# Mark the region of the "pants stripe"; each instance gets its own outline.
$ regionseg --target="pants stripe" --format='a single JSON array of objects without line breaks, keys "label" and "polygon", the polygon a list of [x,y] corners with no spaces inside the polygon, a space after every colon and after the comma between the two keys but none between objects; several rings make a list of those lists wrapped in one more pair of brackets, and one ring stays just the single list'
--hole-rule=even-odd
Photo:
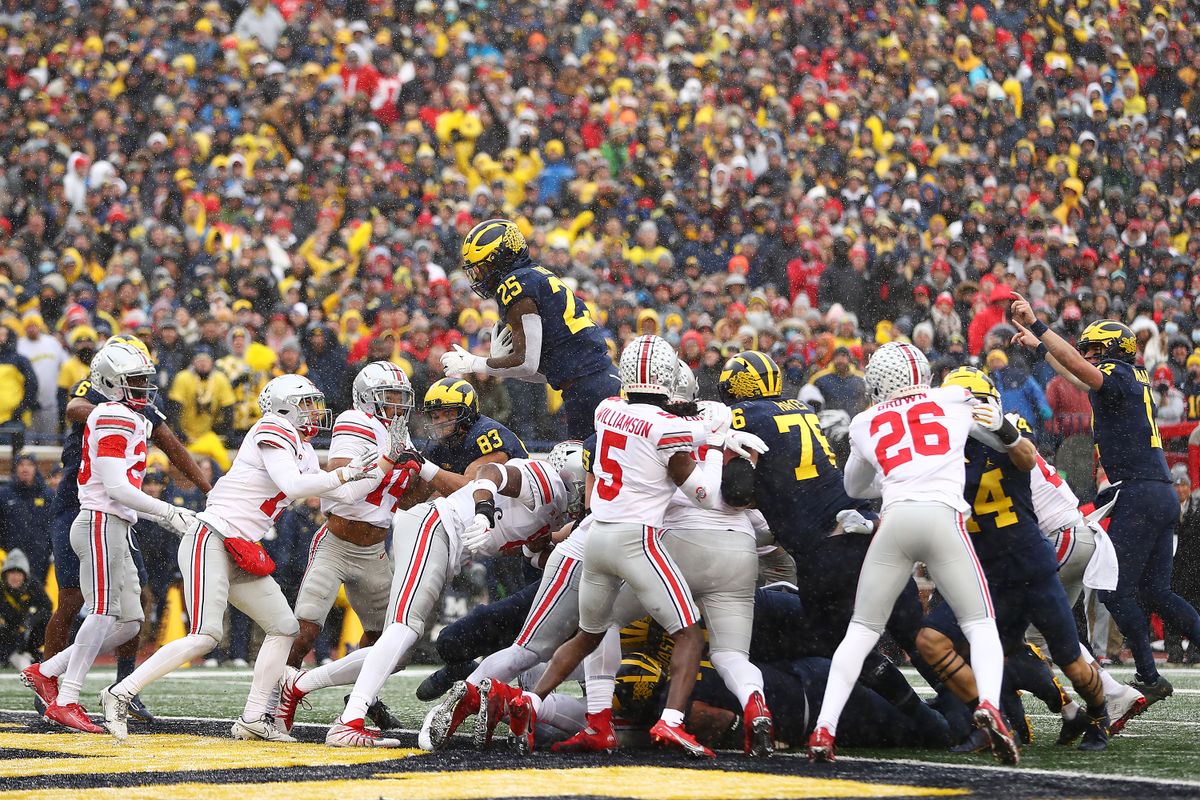
[{"label": "pants stripe", "polygon": [[978,579],[986,613],[989,618],[994,618],[995,614],[986,578],[969,537],[962,514],[956,513],[956,526],[971,559]]},{"label": "pants stripe", "polygon": [[202,523],[197,530],[195,547],[192,556],[192,595],[191,624],[189,633],[198,634],[203,626],[204,570],[205,547],[211,531]]},{"label": "pants stripe", "polygon": [[307,576],[308,572],[311,568],[315,555],[320,544],[328,532],[327,525],[323,525],[316,533],[311,541],[305,570],[303,574],[302,578]]},{"label": "pants stripe", "polygon": [[1074,526],[1067,526],[1059,530],[1059,541],[1056,553],[1056,558],[1057,562],[1060,567],[1067,561],[1073,549],[1075,542],[1073,535]]},{"label": "pants stripe", "polygon": [[528,616],[526,624],[515,641],[519,645],[524,646],[533,638],[540,626],[548,616],[562,595],[578,565],[580,561],[568,557],[563,559],[559,566],[554,578],[541,604]]},{"label": "pants stripe", "polygon": [[436,509],[431,508],[422,524],[414,550],[413,558],[409,566],[408,574],[398,602],[394,622],[405,624],[415,590],[426,568],[429,554],[431,549],[430,544],[433,531],[440,519]]},{"label": "pants stripe", "polygon": [[644,535],[643,542],[644,550],[648,556],[652,565],[659,574],[667,588],[670,597],[685,627],[695,624],[696,620],[691,610],[691,605],[687,593],[684,592],[682,579],[672,570],[668,561],[664,558],[657,541],[658,530],[649,526],[643,526]]},{"label": "pants stripe", "polygon": [[107,569],[107,545],[105,535],[107,524],[106,515],[102,512],[92,510],[92,545],[94,606],[93,613],[100,615],[107,615],[110,598],[108,582],[109,577]]}]

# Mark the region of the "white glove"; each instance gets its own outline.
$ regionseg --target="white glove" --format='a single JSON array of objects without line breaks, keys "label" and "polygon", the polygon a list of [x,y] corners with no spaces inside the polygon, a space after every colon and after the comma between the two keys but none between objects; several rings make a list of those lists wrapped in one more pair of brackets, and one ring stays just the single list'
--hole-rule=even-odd
[{"label": "white glove", "polygon": [[455,343],[452,350],[448,351],[441,356],[441,361],[446,375],[460,375],[477,372],[487,372],[487,359],[474,355]]},{"label": "white glove", "polygon": [[197,518],[196,513],[189,509],[178,507],[173,507],[167,514],[160,519],[160,523],[172,531],[177,535],[182,536],[190,532],[197,523]]},{"label": "white glove", "polygon": [[353,459],[350,464],[338,468],[334,471],[342,484],[359,480],[382,478],[382,471],[378,466],[376,453],[365,452]]},{"label": "white glove", "polygon": [[463,545],[472,556],[480,557],[494,555],[497,551],[494,540],[491,534],[491,527],[486,516],[480,514],[476,514],[472,523],[467,526],[462,535]]},{"label": "white glove", "polygon": [[501,321],[498,321],[493,325],[490,343],[490,358],[501,358],[512,354],[513,350],[513,333],[511,327]]},{"label": "white glove", "polygon": [[700,409],[700,416],[705,425],[706,444],[713,447],[724,447],[732,419],[732,413],[728,406],[716,401],[702,401],[698,404]]},{"label": "white glove", "polygon": [[744,458],[751,459],[751,452],[761,455],[769,451],[767,444],[757,435],[744,431],[729,431],[725,437],[725,445],[726,449]]},{"label": "white glove", "polygon": [[845,533],[858,534],[871,534],[874,530],[874,522],[865,518],[858,510],[848,509],[839,512],[836,516],[837,522],[840,523]]},{"label": "white glove", "polygon": [[995,432],[999,430],[1002,426],[1004,419],[1001,409],[991,402],[980,402],[972,407],[972,414],[974,422],[980,426],[990,431]]},{"label": "white glove", "polygon": [[396,464],[400,454],[411,448],[407,426],[394,420],[388,428],[388,438],[387,447],[384,457],[390,464]]}]

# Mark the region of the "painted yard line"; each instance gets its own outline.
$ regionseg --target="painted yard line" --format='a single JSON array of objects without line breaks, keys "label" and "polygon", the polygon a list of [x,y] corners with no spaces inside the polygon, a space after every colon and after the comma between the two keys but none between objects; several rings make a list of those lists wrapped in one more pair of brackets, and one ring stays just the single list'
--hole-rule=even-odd
[{"label": "painted yard line", "polygon": [[[1071,770],[1061,770],[964,764],[901,758],[897,759],[844,756],[838,754],[838,761],[873,762],[908,765],[920,767],[942,767],[959,770],[981,770],[1007,774],[1045,775],[1058,777],[1073,778],[1085,777],[1098,780],[1120,780],[1176,787],[1185,786],[1200,788],[1200,781],[1178,780],[1111,773],[1095,773]],[[800,758],[809,758],[805,752],[777,752],[776,756]]]},{"label": "painted yard line", "polygon": [[[156,719],[185,722],[229,723],[234,718],[156,715]],[[12,714],[24,716],[38,716],[37,712],[24,709],[19,710],[13,709],[0,709],[0,714]],[[304,723],[298,722],[293,725],[294,728],[307,728],[324,730],[328,728],[330,724],[310,723]],[[416,735],[420,732],[415,729],[402,729],[389,729],[389,733],[394,732],[412,735]]]},{"label": "painted yard line", "polygon": [[[1146,722],[1156,725],[1170,725],[1188,727],[1200,727],[1200,721],[1195,722],[1154,719],[1147,719]],[[1028,714],[1027,716],[1034,719],[1057,720],[1062,720],[1061,716],[1057,715],[1041,714]]]},{"label": "painted yard line", "polygon": [[[175,671],[158,680],[208,680],[216,678],[241,677],[252,678],[253,670],[250,666],[244,669],[222,668],[211,668],[194,667]],[[437,667],[425,665],[414,667],[410,667],[394,674],[394,677],[410,676],[423,678],[435,671]],[[89,670],[88,676],[98,678],[115,677],[115,669],[110,669]],[[0,672],[0,681],[20,681],[20,672],[4,670]],[[1200,672],[1196,675],[1200,679]]]}]

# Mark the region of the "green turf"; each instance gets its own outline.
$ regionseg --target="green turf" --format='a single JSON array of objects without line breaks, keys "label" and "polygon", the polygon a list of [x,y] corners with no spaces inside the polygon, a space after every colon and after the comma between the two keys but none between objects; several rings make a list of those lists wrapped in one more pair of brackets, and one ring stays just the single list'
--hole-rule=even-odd
[{"label": "green turf", "polygon": [[[1035,742],[1022,750],[1022,767],[1074,771],[1103,775],[1123,775],[1194,780],[1200,773],[1200,669],[1168,669],[1163,671],[1175,686],[1176,696],[1156,705],[1130,725],[1123,734],[1113,740],[1107,752],[1097,755],[1054,746],[1059,724],[1036,699],[1025,697],[1035,731]],[[174,673],[148,689],[142,697],[154,712],[168,716],[230,718],[241,711],[250,681],[250,670],[192,668]],[[417,701],[412,693],[429,668],[415,668],[392,678],[385,688],[384,699],[408,728],[417,728],[429,705]],[[312,708],[300,711],[296,721],[327,724],[340,712],[348,686],[321,691],[307,697]],[[914,759],[935,762],[989,764],[986,756],[962,756],[928,750],[844,751],[844,756]],[[29,710],[31,693],[21,685],[14,671],[0,671],[0,710]],[[113,669],[100,669],[88,678],[83,695],[84,705],[98,711],[95,699],[98,690],[113,680]],[[1112,670],[1120,681],[1133,677],[1131,668]],[[924,686],[912,671],[905,671],[916,686]]]}]

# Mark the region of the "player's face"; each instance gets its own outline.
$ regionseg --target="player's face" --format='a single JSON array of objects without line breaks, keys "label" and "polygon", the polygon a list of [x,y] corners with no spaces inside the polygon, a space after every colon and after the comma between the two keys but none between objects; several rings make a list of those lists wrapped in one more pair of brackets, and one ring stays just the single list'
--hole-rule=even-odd
[{"label": "player's face", "polygon": [[1089,343],[1080,348],[1081,355],[1090,363],[1094,365],[1098,365],[1102,359],[1105,348],[1104,345],[1097,343]]},{"label": "player's face", "polygon": [[411,406],[410,398],[403,392],[396,390],[389,390],[381,393],[378,398],[377,405],[385,425],[397,420],[405,421]]},{"label": "player's face", "polygon": [[154,389],[147,376],[130,376],[125,379],[127,390],[127,404],[134,408],[142,408],[150,404]]},{"label": "player's face", "polygon": [[429,418],[434,437],[438,439],[443,439],[453,434],[455,430],[459,413],[458,408],[434,408],[429,413]]},{"label": "player's face", "polygon": [[299,408],[304,415],[303,422],[298,428],[303,438],[307,441],[312,439],[323,425],[326,414],[325,402],[323,397],[305,397],[299,404]]}]

